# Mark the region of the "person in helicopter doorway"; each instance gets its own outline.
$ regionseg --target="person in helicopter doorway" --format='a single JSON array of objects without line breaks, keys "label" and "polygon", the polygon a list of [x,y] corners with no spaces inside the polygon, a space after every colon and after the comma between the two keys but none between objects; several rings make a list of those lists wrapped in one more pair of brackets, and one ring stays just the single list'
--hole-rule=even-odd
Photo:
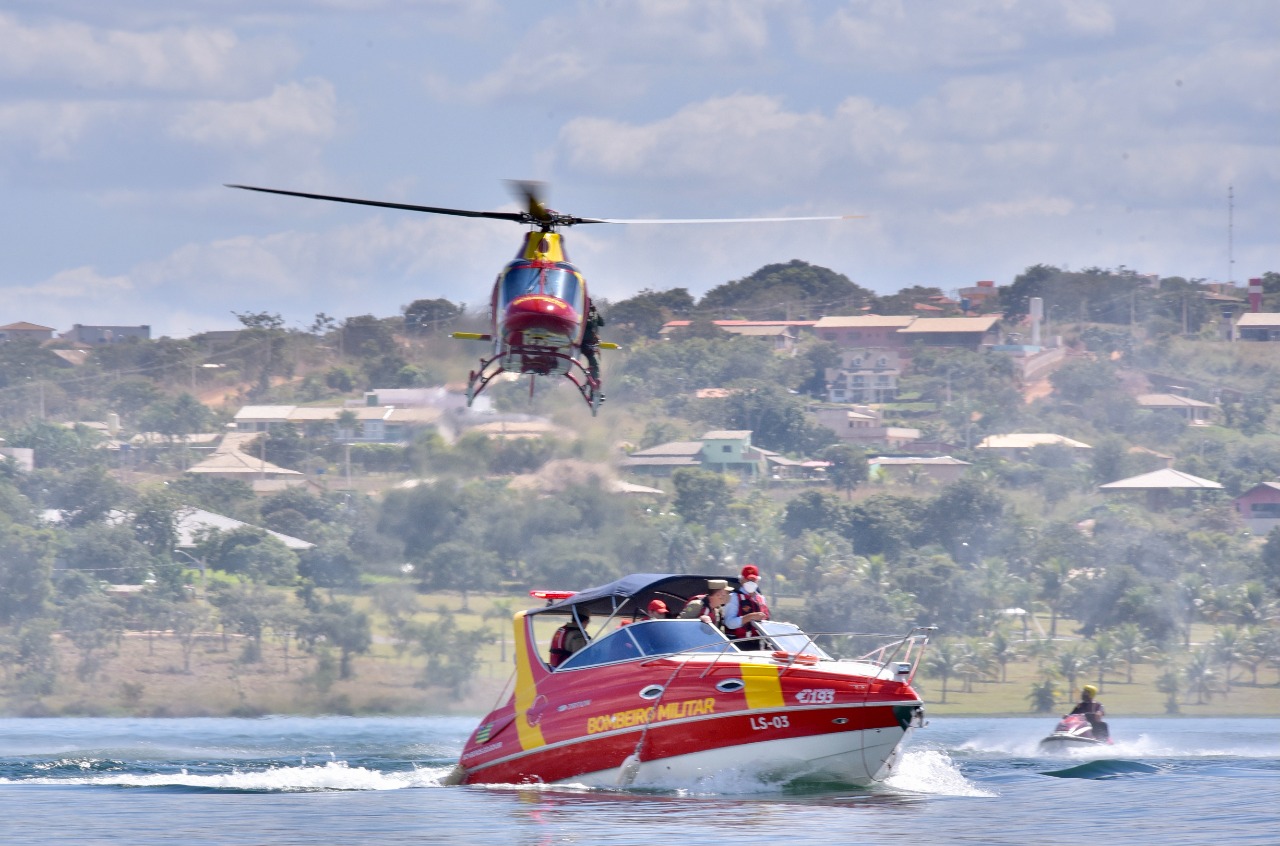
[{"label": "person in helicopter doorway", "polygon": [[754,565],[749,564],[743,567],[739,586],[731,592],[723,611],[724,624],[728,637],[735,640],[740,649],[757,650],[762,648],[760,640],[752,637],[752,623],[770,618],[768,606],[764,597],[759,591],[759,569]]},{"label": "person in helicopter doorway", "polygon": [[587,304],[587,313],[584,326],[584,331],[580,347],[588,363],[588,373],[594,380],[599,381],[599,368],[598,357],[600,340],[597,330],[606,323],[589,298]]},{"label": "person in helicopter doorway", "polygon": [[1104,721],[1105,709],[1102,704],[1095,699],[1099,688],[1092,684],[1086,684],[1081,690],[1082,701],[1076,705],[1071,714],[1079,714],[1085,716],[1091,725],[1093,737],[1098,740],[1105,741],[1109,739],[1109,725]]},{"label": "person in helicopter doorway", "polygon": [[692,597],[685,606],[680,615],[682,619],[700,619],[722,630],[724,626],[723,609],[729,598],[728,581],[720,579],[710,579],[707,583],[707,593],[703,595]]},{"label": "person in helicopter doorway", "polygon": [[548,664],[553,668],[557,668],[572,655],[585,646],[589,640],[585,632],[585,628],[590,621],[590,614],[584,609],[579,609],[574,618],[556,630],[552,638],[549,651],[550,655]]}]

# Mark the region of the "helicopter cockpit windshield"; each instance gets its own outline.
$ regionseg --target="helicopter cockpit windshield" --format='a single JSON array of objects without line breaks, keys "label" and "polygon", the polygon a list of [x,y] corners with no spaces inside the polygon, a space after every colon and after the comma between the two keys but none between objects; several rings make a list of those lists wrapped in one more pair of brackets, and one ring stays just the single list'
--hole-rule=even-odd
[{"label": "helicopter cockpit windshield", "polygon": [[501,303],[508,304],[520,297],[528,295],[543,295],[562,300],[579,315],[584,313],[584,290],[581,278],[577,272],[562,265],[522,263],[514,263],[505,270],[501,286]]}]

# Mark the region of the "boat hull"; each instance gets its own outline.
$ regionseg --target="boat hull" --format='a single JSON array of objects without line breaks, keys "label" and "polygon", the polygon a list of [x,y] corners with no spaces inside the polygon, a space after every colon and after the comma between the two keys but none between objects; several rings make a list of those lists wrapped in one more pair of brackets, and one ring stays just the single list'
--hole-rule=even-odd
[{"label": "boat hull", "polygon": [[489,762],[461,774],[462,783],[549,783],[613,786],[641,783],[692,783],[726,771],[748,773],[762,781],[775,783],[807,778],[863,787],[887,777],[895,766],[899,749],[919,715],[919,702],[818,708],[790,708],[743,712],[656,724],[555,743]]}]

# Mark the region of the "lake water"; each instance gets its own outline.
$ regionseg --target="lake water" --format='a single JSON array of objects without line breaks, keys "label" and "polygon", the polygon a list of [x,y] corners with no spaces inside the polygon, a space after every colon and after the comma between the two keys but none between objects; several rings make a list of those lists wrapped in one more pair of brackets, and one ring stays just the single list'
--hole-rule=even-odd
[{"label": "lake water", "polygon": [[470,718],[273,718],[260,719],[0,719],[0,842],[7,844],[431,844],[845,844],[1142,844],[1280,844],[1280,719],[1110,719],[1117,744],[1101,753],[1052,758],[1037,753],[1037,740],[1052,728],[1053,718],[935,718],[912,738],[898,775],[874,789],[778,788],[741,773],[728,773],[710,785],[654,784],[623,791],[509,787],[441,787],[438,780],[450,769],[475,721]]}]

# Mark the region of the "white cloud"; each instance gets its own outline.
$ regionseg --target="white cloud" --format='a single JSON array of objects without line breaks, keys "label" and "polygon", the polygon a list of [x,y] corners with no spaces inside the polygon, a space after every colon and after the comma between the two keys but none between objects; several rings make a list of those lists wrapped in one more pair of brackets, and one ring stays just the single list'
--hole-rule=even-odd
[{"label": "white cloud", "polygon": [[26,101],[13,103],[0,103],[0,135],[4,140],[4,147],[14,149],[29,148],[37,160],[57,160],[72,157],[77,146],[90,131],[97,126],[138,114],[138,109],[125,103],[111,102],[77,102]]},{"label": "white cloud", "polygon": [[283,139],[295,138],[326,139],[332,135],[336,127],[336,95],[332,84],[324,80],[312,79],[307,81],[278,84],[268,96],[248,101],[207,101],[186,106],[170,125],[170,134],[177,138],[214,146],[235,147],[261,147]]},{"label": "white cloud", "polygon": [[63,19],[26,25],[12,14],[0,14],[0,78],[55,82],[90,90],[207,91],[233,91],[242,88],[247,81],[269,77],[295,62],[295,51],[276,39],[244,43],[233,30],[220,26],[194,26],[146,31],[101,28]]}]

